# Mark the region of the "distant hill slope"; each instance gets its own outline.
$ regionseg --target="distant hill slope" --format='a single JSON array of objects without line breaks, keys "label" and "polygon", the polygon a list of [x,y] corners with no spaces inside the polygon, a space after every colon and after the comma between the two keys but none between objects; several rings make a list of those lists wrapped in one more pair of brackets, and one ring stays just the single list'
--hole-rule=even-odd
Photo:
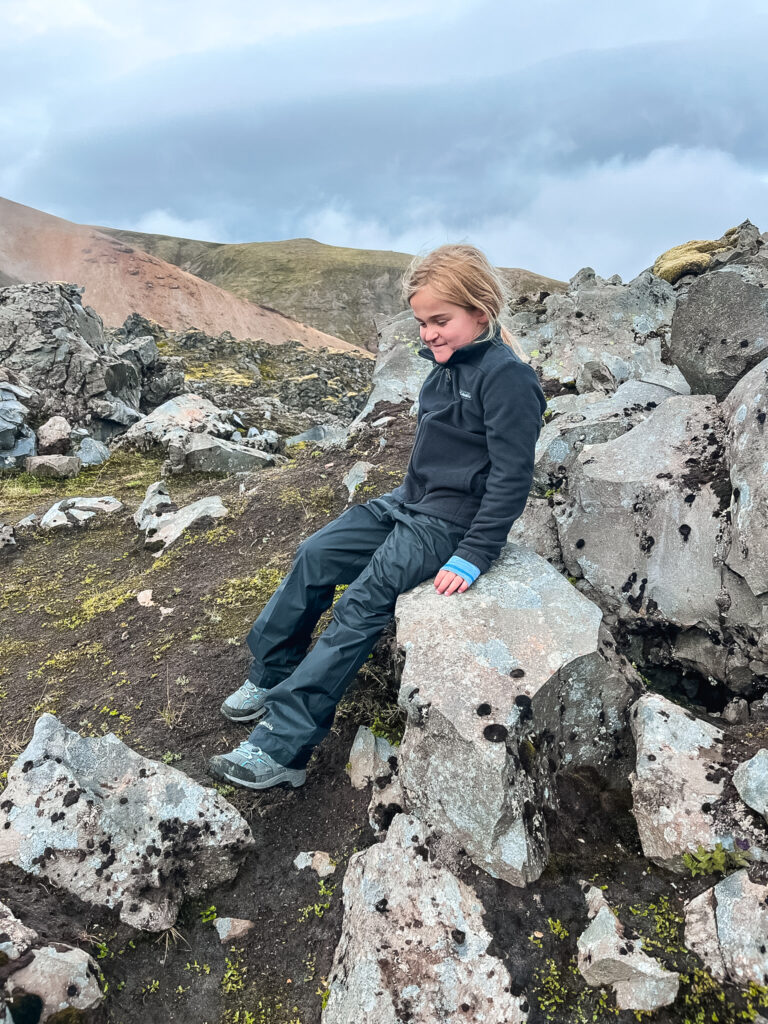
[{"label": "distant hill slope", "polygon": [[[375,314],[395,315],[405,307],[399,294],[402,276],[411,259],[410,255],[398,252],[335,247],[306,238],[283,241],[223,244],[108,228],[97,229],[127,244],[139,247],[243,298],[258,302],[348,341],[372,348],[376,346]],[[515,296],[565,290],[565,283],[520,269],[504,269],[503,273]]]},{"label": "distant hill slope", "polygon": [[0,197],[0,272],[7,283],[49,280],[69,281],[85,287],[84,301],[95,308],[108,326],[119,326],[131,312],[137,312],[175,331],[194,327],[214,336],[229,330],[235,338],[250,338],[278,344],[294,339],[311,348],[326,347],[337,350],[351,349],[348,343],[240,297],[151,254],[95,228],[76,224]]}]

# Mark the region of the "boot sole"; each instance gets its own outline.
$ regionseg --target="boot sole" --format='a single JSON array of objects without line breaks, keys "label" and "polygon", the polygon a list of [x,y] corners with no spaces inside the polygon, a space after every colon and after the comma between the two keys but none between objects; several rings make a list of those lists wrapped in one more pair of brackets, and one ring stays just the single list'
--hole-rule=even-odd
[{"label": "boot sole", "polygon": [[220,710],[222,715],[230,721],[235,722],[249,722],[257,720],[266,715],[267,709],[263,706],[255,710],[244,715],[240,715],[230,712],[231,711],[223,704]]},{"label": "boot sole", "polygon": [[306,780],[306,774],[301,781],[293,781],[287,776],[283,776],[279,777],[275,780],[270,780],[264,783],[250,782],[229,774],[225,769],[221,769],[217,766],[213,766],[209,765],[209,774],[222,781],[227,781],[239,786],[251,789],[260,790],[277,787],[286,788],[297,788],[304,784]]}]

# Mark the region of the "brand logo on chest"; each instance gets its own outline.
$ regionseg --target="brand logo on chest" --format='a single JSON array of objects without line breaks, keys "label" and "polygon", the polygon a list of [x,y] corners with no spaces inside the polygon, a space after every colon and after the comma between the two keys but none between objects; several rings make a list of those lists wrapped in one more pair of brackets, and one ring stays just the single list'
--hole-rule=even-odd
[{"label": "brand logo on chest", "polygon": [[471,393],[467,391],[460,389],[459,392],[460,396],[465,399],[471,399],[472,397]]}]

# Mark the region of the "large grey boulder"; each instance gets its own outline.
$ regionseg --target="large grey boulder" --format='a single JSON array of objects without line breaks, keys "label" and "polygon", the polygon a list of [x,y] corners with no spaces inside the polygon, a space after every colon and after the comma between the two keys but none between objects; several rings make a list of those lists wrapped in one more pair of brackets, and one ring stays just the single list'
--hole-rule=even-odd
[{"label": "large grey boulder", "polygon": [[345,915],[329,981],[329,996],[322,1017],[323,1024],[398,1024],[406,1020],[413,1024],[431,1024],[459,1020],[468,1024],[520,1024],[527,1019],[527,1000],[511,993],[511,980],[503,963],[487,951],[492,940],[483,923],[484,909],[473,890],[429,858],[424,825],[411,816],[397,815],[384,842],[351,856],[343,883]]},{"label": "large grey boulder", "polygon": [[183,394],[165,402],[131,426],[120,439],[119,445],[145,451],[157,447],[168,449],[172,443],[178,444],[188,433],[204,433],[223,438],[231,436],[234,425],[228,413],[222,410],[203,397],[190,394]]},{"label": "large grey boulder", "polygon": [[25,471],[32,476],[44,478],[65,479],[75,477],[79,474],[82,467],[80,460],[77,456],[53,455],[41,455],[28,457],[25,461]]},{"label": "large grey boulder", "polygon": [[673,319],[669,347],[670,358],[678,365],[689,382],[694,393],[711,394],[722,401],[742,376],[768,355],[768,262],[759,256],[701,275],[679,297]]},{"label": "large grey boulder", "polygon": [[531,495],[522,514],[513,524],[508,537],[509,541],[525,546],[544,558],[559,571],[566,575],[562,558],[556,523],[549,500]]},{"label": "large grey boulder", "polygon": [[552,294],[546,298],[544,317],[522,311],[511,319],[511,329],[545,380],[554,380],[574,385],[579,392],[598,390],[612,392],[625,380],[641,378],[663,366],[662,355],[669,333],[675,306],[675,292],[671,285],[646,271],[625,285],[614,279],[606,281],[595,274],[591,268],[584,268],[573,277],[565,294]]},{"label": "large grey boulder", "polygon": [[9,861],[36,877],[45,878],[87,902],[117,909],[123,922],[152,932],[173,926],[183,898],[203,893],[207,887],[232,879],[253,842],[247,823],[215,790],[204,788],[176,769],[142,757],[111,734],[89,740],[68,729],[52,715],[44,714],[37,722],[31,742],[9,770],[7,786],[0,796],[0,862]]},{"label": "large grey boulder", "polygon": [[700,846],[709,852],[719,844],[731,851],[749,848],[754,859],[765,859],[768,834],[755,829],[747,815],[724,799],[729,773],[723,764],[723,731],[658,694],[644,694],[634,706],[630,718],[636,745],[636,765],[631,777],[633,810],[644,855],[658,864],[674,871],[686,871],[683,855],[695,853]]},{"label": "large grey boulder", "polygon": [[82,290],[72,285],[47,282],[3,288],[0,309],[0,362],[11,370],[23,372],[29,384],[40,391],[39,418],[55,415],[65,416],[70,423],[89,423],[91,433],[109,435],[120,430],[131,413],[137,418],[142,395],[142,379],[132,362],[118,354],[104,331],[102,321],[92,308],[82,306]]},{"label": "large grey boulder", "polygon": [[685,944],[701,957],[710,972],[720,982],[730,981],[737,985],[746,986],[751,983],[764,986],[768,975],[768,886],[751,882],[746,868],[733,873],[692,900],[685,908]]},{"label": "large grey boulder", "polygon": [[678,991],[680,977],[678,973],[668,971],[657,961],[643,952],[640,944],[626,939],[623,927],[598,888],[593,886],[588,888],[586,898],[591,925],[577,939],[578,968],[587,983],[592,986],[613,986],[618,1009],[651,1012],[674,1002]]},{"label": "large grey boulder", "polygon": [[54,454],[65,455],[70,451],[72,427],[65,417],[56,415],[51,417],[37,429],[38,447],[41,455],[47,455]]},{"label": "large grey boulder", "polygon": [[[726,457],[733,493],[731,509],[731,541],[726,561],[732,570],[744,578],[754,595],[768,595],[768,427],[765,422],[768,411],[768,357],[742,377],[721,404],[727,427]],[[768,318],[767,314],[765,336],[768,341]],[[768,293],[763,293],[768,306]]]},{"label": "large grey boulder", "polygon": [[[675,388],[641,380],[629,380],[620,385],[613,394],[606,396],[601,392],[564,397],[570,399],[567,409],[557,404],[557,398],[548,404],[548,410],[553,413],[542,429],[536,445],[533,486],[540,494],[553,487],[559,487],[568,476],[573,462],[584,446],[602,444],[622,435],[650,416],[657,407],[675,394],[685,394],[689,390],[681,377]],[[596,393],[601,400],[595,400]]]},{"label": "large grey boulder", "polygon": [[554,773],[590,766],[603,776],[607,786],[625,786],[628,731],[626,721],[627,706],[641,683],[635,671],[615,650],[598,607],[581,595],[554,567],[525,547],[509,543],[492,569],[463,594],[448,597],[438,594],[429,580],[397,599],[397,637],[406,654],[399,700],[409,719],[399,751],[399,784],[403,793],[403,807],[433,829],[456,839],[480,868],[517,886],[539,877],[550,853],[544,811],[558,807]]},{"label": "large grey boulder", "polygon": [[364,407],[349,427],[350,433],[357,429],[369,416],[376,406],[381,402],[397,405],[403,402],[416,403],[422,384],[433,366],[430,362],[418,356],[418,351],[422,346],[418,326],[409,310],[392,317],[379,318],[376,322],[379,339],[378,351],[373,376],[372,388]]},{"label": "large grey boulder", "polygon": [[753,757],[739,765],[733,774],[734,785],[742,800],[745,804],[768,821],[768,749],[762,748]]},{"label": "large grey boulder", "polygon": [[87,1024],[95,1019],[95,1012],[101,1005],[103,996],[98,982],[99,969],[92,957],[82,949],[56,943],[36,949],[32,952],[30,962],[11,974],[6,983],[6,991],[11,1001],[22,995],[36,995],[42,1002],[39,1019],[40,1024],[62,1024],[69,1021]]},{"label": "large grey boulder", "polygon": [[193,472],[233,474],[237,472],[252,472],[274,465],[276,461],[275,455],[265,452],[251,442],[239,443],[224,438],[198,433],[188,433],[182,437],[173,440],[168,446],[168,459],[163,471],[172,474],[183,472]]},{"label": "large grey boulder", "polygon": [[0,470],[23,468],[25,459],[37,453],[37,440],[34,432],[27,422],[31,412],[40,404],[40,395],[35,389],[29,386],[24,377],[4,366],[0,366]]},{"label": "large grey boulder", "polygon": [[627,622],[650,619],[685,627],[719,627],[719,611],[716,601],[721,585],[721,572],[712,560],[723,531],[730,488],[725,470],[718,457],[723,448],[724,428],[715,399],[708,396],[672,396],[655,409],[653,414],[626,433],[605,444],[584,447],[571,466],[567,502],[554,508],[564,560],[570,574],[586,579],[603,607]]},{"label": "large grey boulder", "polygon": [[80,460],[83,466],[90,466],[101,465],[109,459],[110,455],[110,451],[107,445],[97,439],[87,436],[80,441],[75,450],[75,453]]}]

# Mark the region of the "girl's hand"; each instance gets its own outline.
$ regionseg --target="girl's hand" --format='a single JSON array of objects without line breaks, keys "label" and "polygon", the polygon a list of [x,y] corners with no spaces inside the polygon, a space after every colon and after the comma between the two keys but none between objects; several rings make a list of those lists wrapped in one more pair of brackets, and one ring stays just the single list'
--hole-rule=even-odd
[{"label": "girl's hand", "polygon": [[438,593],[449,595],[456,592],[462,593],[468,589],[469,585],[465,579],[459,575],[444,569],[441,569],[435,578],[434,585]]}]

